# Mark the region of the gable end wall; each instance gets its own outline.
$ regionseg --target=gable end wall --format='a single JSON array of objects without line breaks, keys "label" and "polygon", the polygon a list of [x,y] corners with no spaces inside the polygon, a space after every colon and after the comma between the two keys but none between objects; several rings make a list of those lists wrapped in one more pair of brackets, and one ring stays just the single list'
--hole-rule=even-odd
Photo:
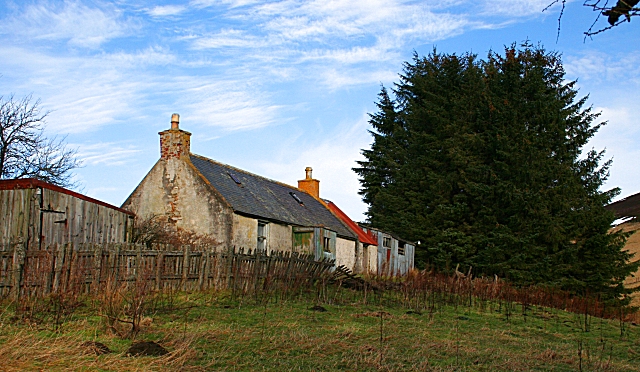
[{"label": "gable end wall", "polygon": [[155,216],[165,217],[178,227],[200,234],[212,235],[216,240],[218,246],[228,248],[231,241],[233,225],[233,212],[226,202],[202,177],[189,161],[182,158],[171,158],[166,160],[160,159],[149,172],[129,198],[125,202],[122,207],[135,213],[138,218],[146,219]]}]

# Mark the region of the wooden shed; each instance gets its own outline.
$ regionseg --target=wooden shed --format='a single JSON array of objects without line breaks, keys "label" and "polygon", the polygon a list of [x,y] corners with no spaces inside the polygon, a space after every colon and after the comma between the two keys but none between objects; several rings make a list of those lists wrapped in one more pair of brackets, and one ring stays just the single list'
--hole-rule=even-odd
[{"label": "wooden shed", "polygon": [[35,179],[0,180],[0,244],[4,246],[8,244],[26,243],[26,249],[44,249],[53,244],[76,243],[122,243],[130,240],[134,214],[128,211],[70,190]]}]

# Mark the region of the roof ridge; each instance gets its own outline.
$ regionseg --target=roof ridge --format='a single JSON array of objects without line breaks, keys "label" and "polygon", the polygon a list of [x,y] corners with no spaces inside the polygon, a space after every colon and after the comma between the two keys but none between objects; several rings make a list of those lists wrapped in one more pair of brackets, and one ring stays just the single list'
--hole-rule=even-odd
[{"label": "roof ridge", "polygon": [[132,212],[109,203],[69,189],[64,187],[34,178],[18,178],[16,179],[8,179],[0,180],[0,190],[25,189],[37,187],[41,187],[71,196],[96,204],[130,215],[136,215]]},{"label": "roof ridge", "polygon": [[[275,220],[288,224],[306,226],[326,226],[340,235],[348,239],[357,239],[357,232],[343,222],[324,201],[294,186],[281,182],[199,155],[190,153],[189,159],[199,171],[202,176],[210,182],[214,188],[218,190],[236,213],[243,213]],[[295,199],[299,204],[300,202],[297,198],[290,198],[294,193],[304,200],[304,209],[292,208]],[[230,180],[236,177],[244,182],[240,189]],[[228,181],[225,172],[232,176]]]},{"label": "roof ridge", "polygon": [[294,189],[298,191],[305,192],[305,191],[295,186],[265,177],[248,171],[235,167],[231,165],[220,162],[210,158],[192,153],[190,155],[201,159],[207,161],[241,172],[276,184]]}]

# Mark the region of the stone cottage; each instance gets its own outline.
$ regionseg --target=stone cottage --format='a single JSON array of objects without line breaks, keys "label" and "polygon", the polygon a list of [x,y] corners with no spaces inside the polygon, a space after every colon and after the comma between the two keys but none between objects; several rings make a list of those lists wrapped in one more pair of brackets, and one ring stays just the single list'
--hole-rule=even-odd
[{"label": "stone cottage", "polygon": [[233,247],[256,248],[268,251],[275,250],[313,254],[317,258],[330,257],[336,259],[336,265],[344,264],[355,270],[358,242],[358,235],[338,218],[319,197],[319,181],[312,178],[311,168],[307,168],[305,179],[299,181],[297,188],[236,168],[190,152],[190,133],[179,128],[179,115],[173,114],[171,121],[171,128],[159,133],[161,157],[123,204],[122,208],[132,211],[140,218],[162,216],[179,228],[213,237],[217,242],[217,249],[227,249]]}]

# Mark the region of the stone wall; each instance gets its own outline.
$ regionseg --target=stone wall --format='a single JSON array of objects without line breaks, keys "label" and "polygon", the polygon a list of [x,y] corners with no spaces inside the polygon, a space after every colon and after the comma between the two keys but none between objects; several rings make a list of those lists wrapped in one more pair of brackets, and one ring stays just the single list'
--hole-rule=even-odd
[{"label": "stone wall", "polygon": [[220,246],[227,246],[231,240],[233,224],[233,212],[227,204],[200,176],[189,160],[182,158],[171,158],[166,160],[160,159],[149,172],[121,207],[137,214],[137,218],[147,219],[153,217],[165,218],[177,227],[200,234],[212,236]]},{"label": "stone wall", "polygon": [[355,246],[356,242],[352,240],[349,240],[338,237],[336,240],[336,266],[343,265],[352,270],[354,270],[356,260],[355,253]]},{"label": "stone wall", "polygon": [[269,235],[268,236],[268,249],[288,252],[292,250],[293,242],[292,226],[275,223],[269,223],[268,226]]},{"label": "stone wall", "polygon": [[234,214],[233,219],[233,238],[232,245],[238,248],[255,249],[257,246],[257,235],[258,221],[257,219],[240,215]]}]

